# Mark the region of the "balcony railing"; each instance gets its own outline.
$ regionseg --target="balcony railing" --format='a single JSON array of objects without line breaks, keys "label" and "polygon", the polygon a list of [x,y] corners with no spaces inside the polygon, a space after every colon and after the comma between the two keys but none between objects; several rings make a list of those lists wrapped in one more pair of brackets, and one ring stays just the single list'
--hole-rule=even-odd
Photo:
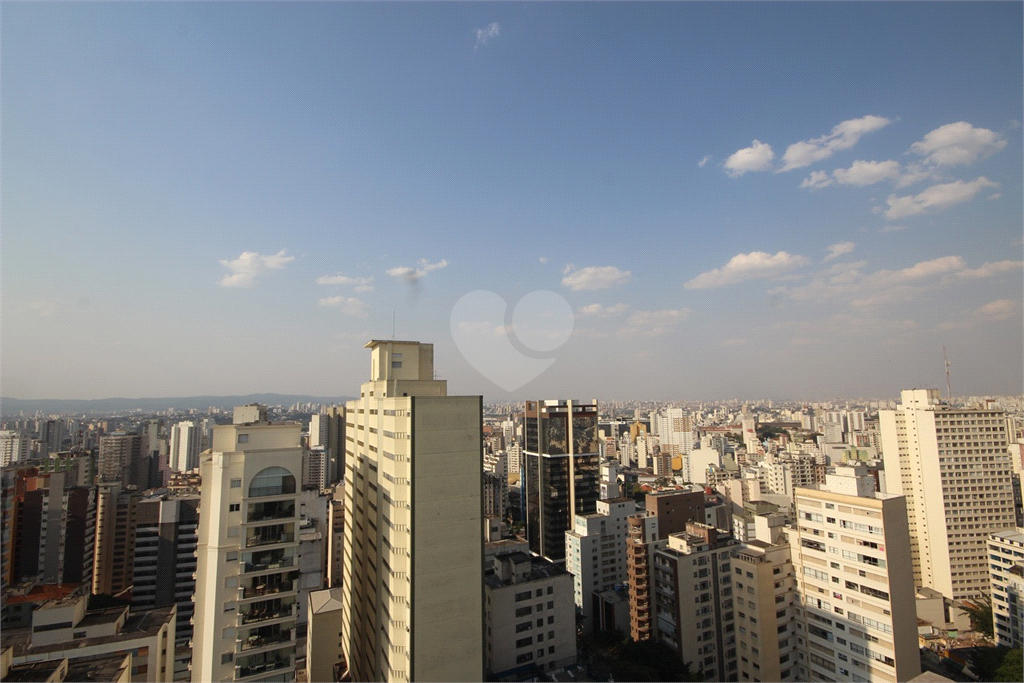
[{"label": "balcony railing", "polygon": [[239,665],[235,667],[236,671],[236,678],[244,678],[267,673],[289,667],[292,663],[290,658],[283,658],[275,660],[251,665]]},{"label": "balcony railing", "polygon": [[271,534],[265,536],[258,534],[247,535],[245,548],[259,547],[259,546],[294,542],[295,538],[294,530],[290,532]]},{"label": "balcony railing", "polygon": [[269,561],[256,563],[245,563],[244,568],[245,573],[264,571],[270,569],[290,568],[294,566],[295,557],[286,557]]},{"label": "balcony railing", "polygon": [[294,613],[294,604],[287,605],[274,608],[261,608],[239,613],[242,625],[292,616]]},{"label": "balcony railing", "polygon": [[246,651],[280,643],[291,642],[292,631],[288,630],[269,636],[256,635],[238,639],[239,647],[239,651]]},{"label": "balcony railing", "polygon": [[289,581],[284,583],[273,585],[260,584],[248,588],[244,587],[239,587],[239,595],[240,599],[248,599],[263,596],[289,592],[297,590],[293,581]]}]

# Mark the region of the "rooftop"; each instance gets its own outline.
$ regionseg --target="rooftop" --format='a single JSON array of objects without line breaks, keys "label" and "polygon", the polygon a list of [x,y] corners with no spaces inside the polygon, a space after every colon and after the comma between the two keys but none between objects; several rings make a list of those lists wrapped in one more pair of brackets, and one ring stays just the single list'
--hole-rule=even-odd
[{"label": "rooftop", "polygon": [[[31,647],[31,628],[4,631],[4,646],[13,646],[15,657],[53,653],[111,643],[141,639],[155,636],[170,620],[176,606],[169,606],[129,614],[120,632],[113,635],[79,639],[63,643],[58,643],[36,647]],[[115,610],[103,610],[98,618],[105,619],[102,615]],[[93,616],[91,612],[81,624],[85,624]]]},{"label": "rooftop", "polygon": [[70,660],[66,681],[84,682],[101,681],[113,681],[117,679],[119,673],[125,668],[127,653],[119,652],[108,655],[74,659]]}]

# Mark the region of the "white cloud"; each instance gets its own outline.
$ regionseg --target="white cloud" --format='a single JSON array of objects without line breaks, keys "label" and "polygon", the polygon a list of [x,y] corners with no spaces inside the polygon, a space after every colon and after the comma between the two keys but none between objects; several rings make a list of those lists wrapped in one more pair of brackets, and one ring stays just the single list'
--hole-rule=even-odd
[{"label": "white cloud", "polygon": [[1024,267],[1024,262],[1018,261],[1005,260],[998,262],[988,262],[976,269],[962,270],[956,273],[957,277],[968,279],[978,279],[990,277],[1009,272],[1020,272]]},{"label": "white cloud", "polygon": [[629,317],[625,327],[617,331],[617,336],[626,337],[637,335],[655,336],[666,333],[689,317],[691,310],[687,308],[681,309],[667,309],[647,311],[636,311]]},{"label": "white cloud", "polygon": [[345,314],[363,318],[368,317],[368,307],[366,303],[354,297],[335,296],[333,297],[321,298],[317,303],[322,307],[338,307]]},{"label": "white cloud", "polygon": [[579,315],[589,317],[608,317],[621,315],[631,307],[628,304],[622,303],[609,306],[605,306],[599,303],[595,303],[580,308],[577,312]]},{"label": "white cloud", "polygon": [[724,163],[725,171],[732,177],[738,177],[749,171],[763,171],[770,170],[775,155],[770,146],[755,139],[750,147],[741,149],[729,156]]},{"label": "white cloud", "polygon": [[929,178],[937,179],[936,175],[922,164],[918,163],[913,163],[906,166],[897,178],[895,184],[897,188],[905,187],[924,179]]},{"label": "white cloud", "polygon": [[320,276],[316,282],[320,285],[350,285],[365,286],[372,282],[373,277],[350,277],[339,274],[329,276]]},{"label": "white cloud", "polygon": [[445,268],[449,265],[446,259],[435,263],[430,263],[425,259],[419,259],[417,268],[402,266],[389,269],[385,272],[390,276],[405,280],[410,283],[416,283],[430,272],[436,270]]},{"label": "white cloud", "polygon": [[855,243],[851,242],[845,242],[841,243],[837,243],[829,246],[826,249],[828,253],[823,261],[827,262],[841,256],[852,252],[855,247]]},{"label": "white cloud", "polygon": [[829,134],[821,137],[792,144],[787,149],[782,159],[783,165],[778,172],[804,167],[830,157],[837,151],[847,149],[855,145],[863,135],[887,126],[891,121],[887,118],[869,115],[858,119],[847,120],[835,126]]},{"label": "white cloud", "polygon": [[698,166],[702,168],[711,160],[711,156],[705,156],[698,162]]},{"label": "white cloud", "polygon": [[824,171],[813,171],[807,179],[806,177],[802,183],[801,182],[800,188],[820,189],[831,185],[835,182],[828,177],[828,173]]},{"label": "white cloud", "polygon": [[1002,194],[997,192],[992,194],[987,197],[988,200],[995,200],[1001,198]]},{"label": "white cloud", "polygon": [[261,255],[255,252],[245,251],[235,260],[219,260],[220,264],[232,271],[220,280],[219,285],[227,287],[248,287],[254,285],[256,277],[270,270],[275,270],[283,268],[285,264],[295,259],[293,256],[288,256],[284,249],[276,254],[270,255]]},{"label": "white cloud", "polygon": [[998,187],[998,183],[992,182],[983,176],[969,182],[960,180],[949,183],[932,186],[918,194],[901,197],[890,195],[887,200],[888,208],[885,212],[885,216],[891,220],[913,215],[923,214],[928,212],[945,210],[957,204],[971,200],[983,189],[989,187]]},{"label": "white cloud", "polygon": [[476,40],[475,49],[487,43],[490,39],[499,35],[500,29],[498,22],[493,22],[485,28],[477,28],[475,32],[476,36]]},{"label": "white cloud", "polygon": [[631,279],[631,271],[625,271],[612,266],[595,266],[587,267],[577,270],[572,270],[570,266],[567,266],[566,274],[561,283],[574,291],[585,291],[603,289],[624,284]]},{"label": "white cloud", "polygon": [[688,289],[709,289],[733,284],[750,279],[769,278],[808,263],[806,258],[781,251],[773,255],[763,252],[758,251],[747,254],[737,254],[724,266],[701,274],[685,283],[684,287]]},{"label": "white cloud", "polygon": [[548,262],[548,258],[545,256],[540,256],[539,258],[539,262],[542,264],[546,264]]},{"label": "white cloud", "polygon": [[905,230],[907,226],[899,225],[891,225],[883,227],[878,231],[881,233],[885,233],[901,231]]},{"label": "white cloud", "polygon": [[901,165],[895,160],[880,161],[871,161],[855,160],[849,169],[837,169],[833,170],[833,176],[839,184],[862,186],[874,184],[884,180],[895,179],[900,176]]},{"label": "white cloud", "polygon": [[1006,299],[1001,299],[986,304],[977,309],[974,313],[977,317],[993,321],[998,321],[1007,320],[1015,317],[1021,313],[1021,307],[1019,303],[1015,301]]},{"label": "white cloud", "polygon": [[962,121],[942,126],[930,132],[920,141],[911,145],[911,151],[924,157],[927,162],[937,165],[953,165],[970,164],[980,159],[986,158],[1001,150],[1007,145],[1007,141],[1000,134],[984,128],[976,128],[966,122]]},{"label": "white cloud", "polygon": [[920,262],[910,267],[896,271],[886,270],[879,270],[870,276],[874,285],[882,287],[887,287],[911,282],[963,270],[965,265],[961,256],[947,256],[936,259]]}]

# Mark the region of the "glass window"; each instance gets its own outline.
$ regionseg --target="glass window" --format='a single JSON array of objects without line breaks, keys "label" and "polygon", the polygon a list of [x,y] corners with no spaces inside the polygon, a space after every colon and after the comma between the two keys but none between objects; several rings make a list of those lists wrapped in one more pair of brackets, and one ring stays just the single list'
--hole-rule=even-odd
[{"label": "glass window", "polygon": [[287,469],[277,466],[273,466],[260,471],[251,481],[249,488],[249,497],[257,497],[279,495],[295,493],[295,478]]}]

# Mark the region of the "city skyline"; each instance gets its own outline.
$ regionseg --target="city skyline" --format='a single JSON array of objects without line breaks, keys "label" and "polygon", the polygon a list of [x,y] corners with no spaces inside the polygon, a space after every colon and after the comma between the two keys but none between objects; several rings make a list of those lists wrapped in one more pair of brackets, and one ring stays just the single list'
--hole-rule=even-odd
[{"label": "city skyline", "polygon": [[[3,307],[2,394],[22,399],[217,395],[262,392],[352,396],[366,375],[365,341],[395,337],[435,343],[437,368],[452,394],[483,395],[489,404],[548,396],[798,400],[845,396],[897,397],[901,388],[944,386],[943,346],[952,364],[953,396],[1020,394],[1024,364],[1022,322],[1022,8],[1018,3],[886,4],[734,4],[351,4],[147,3],[136,5],[3,3],[2,18]],[[485,349],[507,338],[511,326],[520,340],[515,352],[554,360],[536,379],[510,392],[491,381],[458,351],[463,344]],[[569,317],[513,316],[517,301],[538,290],[564,298]],[[508,303],[451,318],[464,295],[487,290]],[[569,325],[573,331],[563,346],[543,346]]]}]

